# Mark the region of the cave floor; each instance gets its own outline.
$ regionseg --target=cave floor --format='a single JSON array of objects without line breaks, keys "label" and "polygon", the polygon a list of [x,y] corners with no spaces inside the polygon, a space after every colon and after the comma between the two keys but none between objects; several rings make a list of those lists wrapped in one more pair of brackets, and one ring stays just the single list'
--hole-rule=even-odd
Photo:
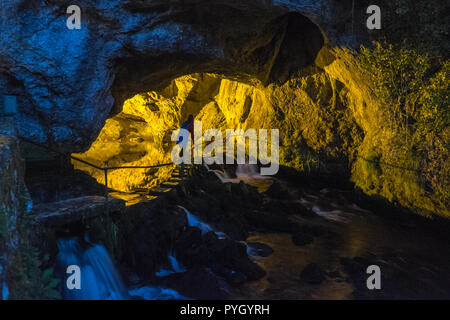
[{"label": "cave floor", "polygon": [[[235,241],[250,244],[264,245],[272,250],[263,254],[248,253],[249,257],[267,273],[258,280],[240,282],[238,286],[227,286],[224,299],[431,299],[450,299],[450,239],[447,232],[448,222],[430,220],[375,201],[352,190],[320,186],[309,181],[297,184],[279,179],[259,179],[248,178],[240,183],[233,181],[224,184],[214,175],[209,172],[191,183],[196,186],[189,196],[184,198],[167,193],[168,198],[159,200],[188,207],[192,213]],[[176,290],[185,297],[198,298],[208,296],[193,277],[202,277],[204,273],[196,273],[189,269],[186,273],[178,274],[174,278],[140,283],[167,287]],[[381,273],[381,289],[369,290],[367,286],[367,268],[372,265],[379,266]],[[255,227],[235,225],[222,215],[228,215],[232,218],[237,214],[248,215],[249,221],[258,222],[261,214],[261,224]],[[263,203],[256,212],[252,203],[255,194],[263,199]],[[244,239],[237,231],[246,228]],[[122,272],[125,282],[130,274]],[[218,291],[223,288],[212,288]]]},{"label": "cave floor", "polygon": [[[296,244],[292,235],[288,233],[253,233],[246,241],[266,244],[273,249],[273,254],[266,257],[252,257],[254,261],[266,271],[267,275],[262,279],[244,284],[236,293],[238,298],[251,299],[444,299],[450,298],[450,260],[449,256],[450,242],[444,228],[435,229],[435,223],[420,217],[411,217],[399,215],[389,216],[393,208],[373,207],[362,200],[355,204],[353,192],[329,188],[318,190],[307,189],[301,191],[302,196],[297,200],[285,200],[311,209],[318,216],[291,215],[289,220],[300,227],[306,223],[311,223],[322,228],[322,232],[306,243]],[[366,283],[370,275],[366,271],[370,265],[380,266],[381,275],[381,289],[369,290]],[[312,272],[302,274],[302,270],[311,265],[315,267]]]}]

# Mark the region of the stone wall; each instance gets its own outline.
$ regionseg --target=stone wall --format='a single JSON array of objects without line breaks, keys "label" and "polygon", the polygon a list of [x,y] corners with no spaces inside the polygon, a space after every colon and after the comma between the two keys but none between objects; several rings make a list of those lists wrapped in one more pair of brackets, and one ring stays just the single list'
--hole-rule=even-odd
[{"label": "stone wall", "polygon": [[0,135],[0,293],[3,291],[0,295],[0,299],[7,297],[7,287],[4,282],[6,273],[8,270],[8,264],[13,251],[17,249],[18,241],[19,237],[17,227],[17,223],[19,218],[27,209],[26,189],[23,182],[24,170],[24,165],[20,155],[18,141],[13,136],[7,135]]}]

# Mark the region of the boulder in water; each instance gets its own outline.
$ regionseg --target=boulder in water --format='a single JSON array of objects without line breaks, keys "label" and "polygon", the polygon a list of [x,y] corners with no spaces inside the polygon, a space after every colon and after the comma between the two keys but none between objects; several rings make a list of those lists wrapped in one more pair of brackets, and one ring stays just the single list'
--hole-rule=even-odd
[{"label": "boulder in water", "polygon": [[194,227],[186,227],[186,229],[180,236],[176,241],[175,246],[175,251],[182,264],[189,268],[194,267],[201,266],[207,263],[208,258],[207,251],[203,243],[202,234],[201,229]]},{"label": "boulder in water", "polygon": [[267,195],[272,198],[277,199],[288,199],[289,197],[289,193],[284,189],[279,181],[274,181],[269,188],[265,193]]},{"label": "boulder in water", "polygon": [[250,256],[269,257],[273,252],[273,249],[269,246],[263,243],[257,242],[247,242],[247,254]]},{"label": "boulder in water", "polygon": [[301,280],[309,284],[313,284],[317,285],[322,283],[326,278],[326,274],[324,270],[319,266],[315,263],[310,263],[310,264],[306,266],[303,270],[300,275]]},{"label": "boulder in water", "polygon": [[292,236],[292,240],[294,244],[298,246],[302,246],[307,245],[313,242],[313,237],[300,231],[295,233]]},{"label": "boulder in water", "polygon": [[187,297],[191,297],[195,299],[224,299],[228,298],[228,285],[209,269],[207,268],[197,267],[192,269],[191,269],[184,273],[178,273],[172,274],[166,277],[156,279],[156,285],[163,286],[169,288],[173,288],[182,295]]}]

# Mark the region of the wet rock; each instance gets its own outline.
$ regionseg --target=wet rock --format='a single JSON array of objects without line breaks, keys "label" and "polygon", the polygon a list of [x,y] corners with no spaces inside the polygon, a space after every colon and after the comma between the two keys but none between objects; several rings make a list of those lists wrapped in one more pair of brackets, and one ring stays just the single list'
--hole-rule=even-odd
[{"label": "wet rock", "polygon": [[273,253],[273,249],[269,246],[263,243],[257,242],[247,242],[248,250],[247,248],[247,252],[248,254],[250,250],[250,256],[268,257],[269,256]]},{"label": "wet rock", "polygon": [[255,263],[248,258],[246,246],[242,243],[229,239],[217,239],[210,236],[206,244],[209,252],[210,264],[214,266],[216,270],[222,270],[225,268],[242,273],[249,280],[255,280],[259,279],[265,275],[265,271]]},{"label": "wet rock", "polygon": [[299,231],[305,234],[307,234],[313,237],[319,237],[328,233],[332,233],[324,227],[323,227],[319,225],[307,224],[305,224],[299,227]]},{"label": "wet rock", "polygon": [[223,267],[224,266],[213,266],[213,270],[219,275],[225,279],[229,285],[233,287],[237,287],[245,283],[248,279],[243,273],[238,271]]},{"label": "wet rock", "polygon": [[[26,197],[27,191],[23,183],[24,169],[23,161],[20,156],[20,151],[18,141],[10,136],[0,134],[0,293],[6,294],[6,284],[5,280],[6,276],[10,270],[9,268],[18,245],[20,235],[19,233],[18,222],[23,215],[25,215],[28,208],[31,204]],[[10,126],[2,122],[6,120],[0,116],[0,133],[3,125],[9,128]],[[17,265],[11,265],[11,270],[20,267]]]},{"label": "wet rock", "polygon": [[248,236],[247,226],[245,224],[245,220],[244,220],[238,216],[230,216],[224,215],[219,217],[219,219],[214,223],[219,226],[222,231],[229,237],[235,240],[245,240]]},{"label": "wet rock", "polygon": [[289,199],[289,194],[285,188],[283,188],[283,187],[279,181],[274,181],[269,188],[265,193],[268,196],[274,199]]},{"label": "wet rock", "polygon": [[69,199],[57,202],[40,204],[34,207],[31,212],[37,222],[47,225],[54,226],[66,225],[85,219],[93,218],[105,215],[107,209],[112,212],[120,212],[124,210],[125,206],[124,201],[109,197],[105,202],[105,197],[97,196],[86,196],[84,197]]},{"label": "wet rock", "polygon": [[314,239],[313,237],[300,231],[295,233],[292,236],[292,240],[294,244],[298,246],[303,246],[312,243]]},{"label": "wet rock", "polygon": [[133,262],[132,264],[133,268],[138,275],[143,278],[151,278],[156,270],[158,265],[158,242],[156,238],[143,228],[141,228],[134,234],[129,244],[130,248],[134,249],[124,254],[125,260]]},{"label": "wet rock", "polygon": [[184,296],[187,297],[197,299],[225,299],[229,297],[229,291],[227,283],[208,268],[203,268],[200,267],[191,269],[186,272],[173,274],[162,278],[155,279],[152,284],[174,289]]},{"label": "wet rock", "polygon": [[253,262],[248,258],[247,257],[245,258],[241,258],[236,260],[233,264],[237,270],[241,272],[246,276],[249,281],[252,281],[257,280],[263,278],[266,274],[265,270],[262,268],[257,264]]},{"label": "wet rock", "polygon": [[[192,213],[205,222],[216,228],[218,230],[227,234],[228,237],[237,240],[245,240],[248,235],[248,222],[245,216],[249,208],[254,208],[258,206],[261,197],[257,194],[254,198],[233,197],[230,191],[227,190],[227,185],[222,184],[218,179],[211,179],[205,178],[200,181],[197,181],[197,185],[192,184],[190,188],[193,194],[186,199],[187,204],[183,204],[184,207],[196,209]],[[242,194],[242,192],[237,192],[237,194]],[[240,188],[236,184],[235,187]]]},{"label": "wet rock", "polygon": [[186,215],[184,211],[176,210],[170,208],[160,207],[152,209],[152,213],[150,221],[152,233],[162,242],[169,243],[178,238],[184,231],[187,226],[187,219]]},{"label": "wet rock", "polygon": [[176,241],[175,245],[175,249],[177,257],[179,258],[181,263],[187,267],[195,267],[199,266],[206,265],[208,261],[208,252],[203,242],[201,230],[195,227],[186,227],[186,229],[180,236]]},{"label": "wet rock", "polygon": [[232,286],[236,287],[241,285],[247,281],[248,280],[246,276],[242,273],[240,272],[232,271],[230,277],[229,275],[226,279],[228,283]]},{"label": "wet rock", "polygon": [[312,210],[305,207],[301,205],[299,205],[297,209],[296,214],[298,214],[305,218],[316,218],[317,216],[317,214],[312,211]]},{"label": "wet rock", "polygon": [[346,280],[345,279],[343,275],[338,271],[327,272],[327,278],[332,281],[338,282],[342,282]]},{"label": "wet rock", "polygon": [[275,214],[279,216],[285,216],[293,214],[296,214],[298,211],[298,205],[295,203],[288,201],[284,201],[275,199],[275,200],[271,199],[271,200],[266,202],[263,207],[265,211]]},{"label": "wet rock", "polygon": [[266,232],[285,232],[290,233],[298,230],[298,227],[294,224],[284,215],[280,215],[276,212],[270,212],[254,210],[246,213],[246,218],[248,222],[248,225],[251,230]]},{"label": "wet rock", "polygon": [[[417,257],[405,255],[404,253],[394,253],[384,254],[380,256],[370,253],[365,253],[361,256],[352,258],[341,258],[341,263],[348,277],[354,288],[353,295],[355,299],[373,299],[377,300],[382,299],[448,299],[450,294],[448,277],[442,277],[443,274],[448,274],[449,267],[435,262],[431,263]],[[381,290],[368,290],[366,285],[368,277],[367,268],[372,265],[379,266],[381,271]]]},{"label": "wet rock", "polygon": [[314,263],[310,263],[310,264],[306,266],[303,270],[300,275],[301,280],[309,284],[312,284],[317,285],[322,283],[326,278],[326,274],[324,270],[321,267]]}]

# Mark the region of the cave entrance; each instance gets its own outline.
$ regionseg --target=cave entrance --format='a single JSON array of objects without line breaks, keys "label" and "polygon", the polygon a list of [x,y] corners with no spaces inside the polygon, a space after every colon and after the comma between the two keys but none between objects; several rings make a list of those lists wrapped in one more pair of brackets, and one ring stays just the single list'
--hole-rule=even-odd
[{"label": "cave entrance", "polygon": [[[225,136],[226,129],[271,129],[274,124],[270,120],[276,116],[271,106],[265,87],[251,85],[228,79],[216,74],[191,74],[174,79],[164,89],[137,94],[124,102],[121,112],[107,120],[100,134],[88,151],[75,156],[100,167],[149,166],[172,163],[171,153],[175,144],[172,140],[172,135],[191,114],[202,124],[202,133],[209,129],[217,129]],[[176,165],[170,165],[151,169],[111,170],[108,174],[108,185],[117,192],[112,195],[126,198],[125,194],[153,188],[170,179]],[[81,162],[73,161],[75,168],[86,171],[100,183],[104,184],[105,180],[103,172]]]},{"label": "cave entrance", "polygon": [[[76,156],[102,167],[135,166],[150,166],[172,162],[171,153],[174,144],[171,140],[171,135],[192,113],[197,121],[201,121],[203,130],[214,128],[221,130],[224,137],[226,129],[279,129],[288,149],[301,137],[292,127],[297,119],[294,117],[283,133],[281,125],[297,105],[285,108],[281,105],[290,103],[288,99],[296,99],[295,94],[286,95],[281,92],[287,88],[299,86],[303,78],[318,75],[317,87],[324,81],[322,68],[325,39],[320,29],[309,19],[298,13],[290,13],[277,22],[278,30],[267,39],[250,43],[245,55],[234,56],[234,61],[199,57],[167,55],[157,58],[134,57],[118,63],[116,79],[112,90],[116,99],[115,115],[108,119],[96,140],[87,151]],[[114,190],[124,193],[155,187],[170,178],[175,166],[166,166],[158,168],[137,170],[114,170],[109,173],[108,185]],[[86,171],[100,183],[105,183],[103,172],[75,161],[75,168]],[[287,101],[274,101],[281,97]],[[292,142],[287,141],[290,135]]]}]

